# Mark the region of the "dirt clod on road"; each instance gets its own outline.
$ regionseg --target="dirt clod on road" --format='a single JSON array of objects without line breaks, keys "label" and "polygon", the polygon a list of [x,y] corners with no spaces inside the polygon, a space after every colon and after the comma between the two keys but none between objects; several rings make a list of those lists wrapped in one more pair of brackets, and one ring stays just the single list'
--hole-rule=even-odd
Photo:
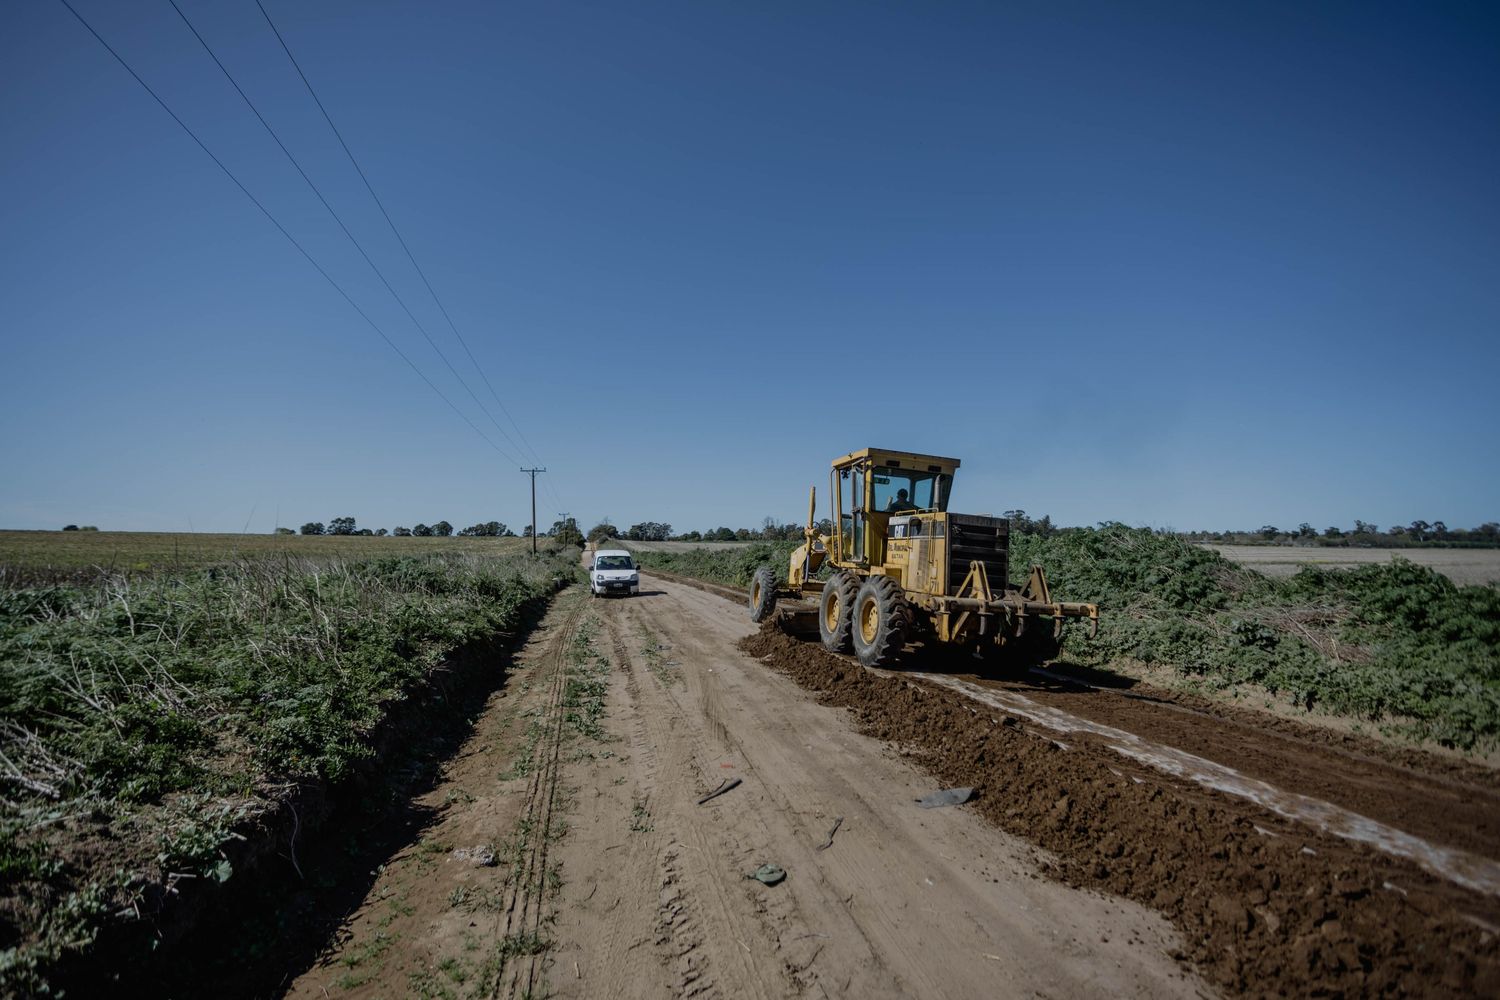
[{"label": "dirt clod on road", "polygon": [[1313,830],[1250,803],[1137,766],[1080,736],[1063,745],[1042,730],[943,687],[895,675],[877,674],[770,627],[744,640],[741,648],[817,693],[822,703],[852,709],[860,731],[899,746],[944,785],[977,787],[976,809],[1001,829],[1028,839],[1052,852],[1050,874],[1070,885],[1097,888],[1143,903],[1169,917],[1182,933],[1182,955],[1227,991],[1257,995],[1500,995],[1500,962],[1495,931],[1500,922],[1500,901],[1441,880],[1412,864]]}]

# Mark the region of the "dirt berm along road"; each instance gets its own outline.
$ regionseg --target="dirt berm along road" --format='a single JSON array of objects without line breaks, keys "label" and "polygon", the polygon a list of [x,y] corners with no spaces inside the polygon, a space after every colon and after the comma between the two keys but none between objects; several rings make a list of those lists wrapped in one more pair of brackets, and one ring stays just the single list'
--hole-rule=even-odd
[{"label": "dirt berm along road", "polygon": [[[418,839],[389,859],[320,958],[286,985],[289,996],[874,997],[1499,994],[1500,793],[1490,771],[1150,691],[1097,689],[1038,675],[997,681],[969,675],[875,672],[748,620],[741,603],[685,583],[646,576],[639,598],[594,601],[579,589],[564,593],[426,802],[435,817]],[[923,810],[914,800],[942,787],[974,786],[968,805]],[[775,886],[746,877],[768,863],[786,872]]]}]

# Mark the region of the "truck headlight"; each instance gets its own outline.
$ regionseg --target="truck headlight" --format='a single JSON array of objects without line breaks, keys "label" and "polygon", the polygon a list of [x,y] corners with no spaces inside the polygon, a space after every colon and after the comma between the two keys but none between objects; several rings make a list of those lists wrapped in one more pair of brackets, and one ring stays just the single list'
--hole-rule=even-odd
[{"label": "truck headlight", "polygon": [[606,581],[602,574],[600,575],[596,575],[595,581],[598,583],[602,584]]}]

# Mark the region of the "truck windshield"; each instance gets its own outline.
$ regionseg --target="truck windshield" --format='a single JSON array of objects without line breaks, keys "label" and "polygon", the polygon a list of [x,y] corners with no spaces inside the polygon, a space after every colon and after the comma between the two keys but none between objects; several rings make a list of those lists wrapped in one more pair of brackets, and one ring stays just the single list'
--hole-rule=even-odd
[{"label": "truck windshield", "polygon": [[595,566],[596,570],[630,570],[635,568],[631,557],[624,555],[619,556],[601,556],[597,558]]},{"label": "truck windshield", "polygon": [[872,477],[873,495],[873,510],[895,512],[915,510],[943,510],[946,502],[943,479],[941,474],[894,468],[876,468]]}]

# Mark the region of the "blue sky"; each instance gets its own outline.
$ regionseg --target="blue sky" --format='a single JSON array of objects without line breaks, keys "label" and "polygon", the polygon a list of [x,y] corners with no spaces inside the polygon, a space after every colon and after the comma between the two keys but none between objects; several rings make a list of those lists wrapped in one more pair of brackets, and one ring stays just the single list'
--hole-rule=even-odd
[{"label": "blue sky", "polygon": [[[1486,4],[734,4],[265,2],[542,464],[541,516],[669,521],[680,529],[798,519],[832,457],[867,444],[961,456],[955,508],[1186,528],[1434,520],[1465,526],[1500,517],[1500,14]],[[367,526],[527,519],[526,455],[500,438],[298,178],[165,0],[73,2],[508,458],[489,448],[366,326],[58,2],[33,0],[0,13],[0,527],[256,530],[349,514]],[[250,0],[178,0],[483,400],[487,394]]]}]

